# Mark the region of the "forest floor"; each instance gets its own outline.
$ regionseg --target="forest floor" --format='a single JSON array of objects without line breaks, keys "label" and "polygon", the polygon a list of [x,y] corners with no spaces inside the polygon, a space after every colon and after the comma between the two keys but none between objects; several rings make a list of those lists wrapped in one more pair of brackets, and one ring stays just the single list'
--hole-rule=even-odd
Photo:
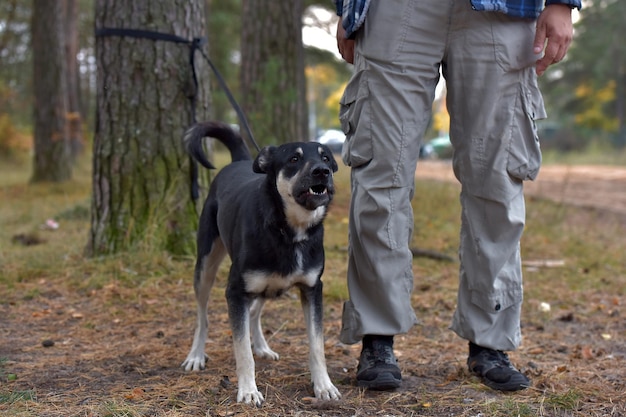
[{"label": "forest floor", "polygon": [[[447,329],[454,309],[458,263],[431,259],[416,259],[413,303],[421,323],[405,335],[396,337],[395,349],[403,372],[403,387],[391,392],[368,392],[357,387],[354,378],[360,345],[348,346],[338,342],[346,265],[345,236],[327,243],[327,266],[325,276],[325,318],[326,356],[330,376],[344,397],[339,401],[316,401],[310,388],[305,331],[297,296],[291,293],[265,306],[264,324],[270,346],[281,355],[280,361],[256,360],[256,381],[267,402],[260,408],[237,404],[235,367],[223,291],[225,268],[211,298],[207,370],[186,373],[180,366],[190,346],[196,320],[191,279],[193,258],[178,259],[159,253],[146,256],[124,254],[108,259],[84,259],[82,253],[89,221],[76,213],[76,220],[60,220],[59,230],[44,230],[38,226],[39,245],[14,239],[63,207],[88,207],[88,185],[77,191],[64,187],[57,200],[42,200],[38,190],[15,184],[0,187],[0,413],[4,417],[244,416],[626,416],[626,269],[623,256],[626,245],[626,169],[546,166],[537,182],[527,186],[530,223],[539,223],[547,216],[547,228],[558,219],[560,232],[527,231],[545,240],[545,246],[540,242],[527,243],[525,271],[526,295],[523,320],[524,341],[519,350],[510,353],[511,359],[534,382],[532,388],[516,393],[502,393],[488,389],[466,370],[467,345]],[[434,184],[440,181],[454,203],[456,191],[447,161],[425,161],[417,171],[425,189],[440,190]],[[338,196],[327,221],[327,239],[345,232],[347,197]],[[454,238],[435,248],[454,254]],[[564,247],[575,244],[580,252],[566,253]],[[585,250],[599,248],[587,260]],[[458,225],[453,224],[450,237],[458,233]],[[557,201],[545,206],[544,199]]]}]

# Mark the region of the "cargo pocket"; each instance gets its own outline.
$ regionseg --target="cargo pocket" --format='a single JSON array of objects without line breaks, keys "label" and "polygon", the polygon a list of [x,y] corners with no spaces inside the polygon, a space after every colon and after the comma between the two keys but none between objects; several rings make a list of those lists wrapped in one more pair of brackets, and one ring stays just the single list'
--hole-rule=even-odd
[{"label": "cargo pocket", "polygon": [[368,100],[369,90],[365,73],[362,71],[353,76],[348,84],[340,101],[340,108],[339,117],[342,129],[346,137],[342,150],[342,160],[348,166],[355,168],[366,164],[371,161],[373,156],[371,131],[370,124],[371,120]]},{"label": "cargo pocket", "polygon": [[[517,123],[514,123],[510,138],[508,149],[507,172],[513,177],[522,181],[529,180],[533,180],[537,177],[540,167],[542,158],[539,139],[537,131],[536,121],[546,117],[543,99],[534,79],[530,79],[522,85],[520,103],[516,112]],[[532,76],[529,70],[527,72],[528,77]]]},{"label": "cargo pocket", "polygon": [[523,291],[520,285],[518,288],[512,288],[504,290],[489,292],[482,291],[477,289],[471,290],[471,302],[486,312],[497,313],[506,309],[523,301]]},{"label": "cargo pocket", "polygon": [[494,51],[496,61],[501,68],[506,72],[519,71],[534,65],[535,61],[540,58],[540,55],[535,54],[533,50],[533,41],[535,34],[536,23],[534,20],[510,16],[503,13],[487,13],[482,16],[491,20],[491,27]]}]

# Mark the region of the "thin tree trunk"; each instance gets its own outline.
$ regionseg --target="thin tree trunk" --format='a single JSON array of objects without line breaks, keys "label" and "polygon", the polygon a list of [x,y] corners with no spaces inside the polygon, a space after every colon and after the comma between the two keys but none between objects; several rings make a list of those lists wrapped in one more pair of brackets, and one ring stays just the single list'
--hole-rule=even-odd
[{"label": "thin tree trunk", "polygon": [[78,18],[78,4],[77,0],[64,0],[65,8],[65,46],[67,63],[66,67],[67,81],[68,109],[67,115],[68,125],[68,132],[72,158],[74,159],[84,150],[84,141],[82,127],[82,122],[83,118],[81,114],[79,93],[80,89],[77,55],[78,51],[78,32],[77,28]]},{"label": "thin tree trunk", "polygon": [[276,144],[308,139],[308,131],[305,76],[304,75],[304,52],[302,42],[302,22],[303,0],[280,1],[258,0],[242,0],[241,89],[243,106],[257,140],[264,144]]},{"label": "thin tree trunk", "polygon": [[69,180],[72,175],[72,163],[68,136],[67,121],[67,97],[66,64],[64,38],[64,16],[63,1],[34,0],[31,29],[32,35],[33,67],[33,82],[35,102],[34,109],[34,161],[32,181],[37,182],[49,181],[59,182]]},{"label": "thin tree trunk", "polygon": [[[182,137],[193,118],[189,97],[195,93],[187,45],[164,41],[114,36],[96,38],[97,78],[97,111],[94,144],[92,222],[88,251],[93,254],[112,253],[142,245],[158,250],[165,249],[173,253],[191,253],[194,247],[197,218],[196,207],[189,194],[189,159],[182,146]],[[200,0],[96,0],[96,27],[139,29],[175,35],[188,39],[205,36],[204,2]],[[199,87],[198,96],[198,120],[206,119],[208,109],[208,67],[197,59]]]}]

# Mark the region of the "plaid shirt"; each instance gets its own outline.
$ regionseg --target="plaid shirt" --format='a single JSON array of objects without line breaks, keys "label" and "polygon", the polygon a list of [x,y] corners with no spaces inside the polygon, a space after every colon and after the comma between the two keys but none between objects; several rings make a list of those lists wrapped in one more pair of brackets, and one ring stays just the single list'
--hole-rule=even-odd
[{"label": "plaid shirt", "polygon": [[[469,0],[474,10],[481,11],[490,11],[501,12],[514,17],[537,19],[543,7],[544,0]],[[346,31],[346,36],[350,38],[363,23],[371,0],[333,0],[335,4],[337,15],[342,16],[342,24]],[[581,0],[545,0],[545,5],[558,4],[563,4],[580,9],[581,7]]]}]

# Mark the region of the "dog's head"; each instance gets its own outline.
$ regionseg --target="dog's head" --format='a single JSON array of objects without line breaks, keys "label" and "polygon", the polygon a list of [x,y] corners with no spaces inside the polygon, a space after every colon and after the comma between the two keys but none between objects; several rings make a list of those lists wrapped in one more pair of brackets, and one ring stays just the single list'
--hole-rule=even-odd
[{"label": "dog's head", "polygon": [[258,173],[267,174],[269,179],[275,181],[277,191],[282,198],[288,222],[295,228],[309,227],[320,222],[326,214],[326,209],[331,201],[335,192],[333,180],[333,173],[337,171],[338,167],[331,151],[327,146],[314,142],[298,142],[285,144],[277,147],[271,146],[263,148],[253,163],[253,170]]}]

